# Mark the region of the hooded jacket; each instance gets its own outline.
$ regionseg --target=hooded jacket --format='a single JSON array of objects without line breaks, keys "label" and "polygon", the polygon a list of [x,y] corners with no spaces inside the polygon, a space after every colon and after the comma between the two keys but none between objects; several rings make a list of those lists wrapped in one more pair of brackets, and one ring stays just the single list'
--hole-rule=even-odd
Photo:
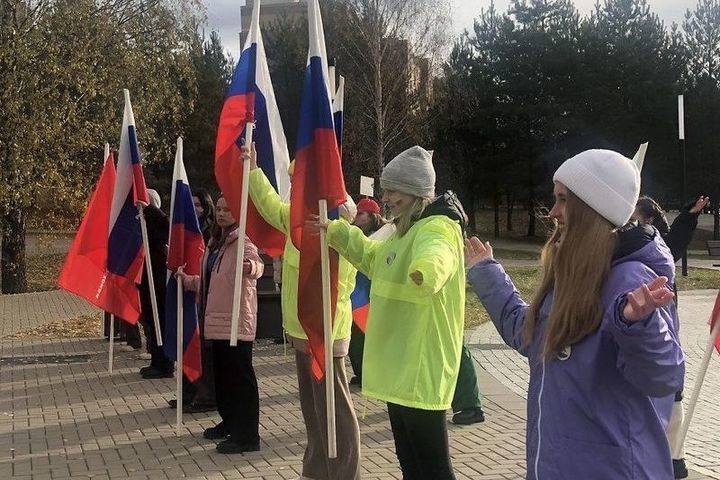
[{"label": "hooded jacket", "polygon": [[[442,195],[432,207],[428,206],[424,215],[401,237],[395,232],[386,240],[380,241],[367,238],[360,229],[341,221],[333,221],[328,228],[328,240],[331,246],[352,263],[371,280],[370,301],[363,360],[363,394],[381,400],[408,407],[429,410],[447,410],[453,397],[458,373],[464,326],[465,274],[462,264],[463,246],[460,224],[445,214],[454,211]],[[415,284],[408,275],[416,270],[423,274],[422,285]]]},{"label": "hooded jacket", "polygon": [[675,303],[659,309],[644,320],[631,323],[623,318],[626,294],[662,275],[674,283],[674,265],[669,249],[653,228],[651,236],[641,230],[620,233],[618,248],[607,279],[600,295],[605,310],[598,330],[565,349],[557,359],[543,359],[540,354],[553,298],[552,290],[542,302],[532,343],[525,345],[522,334],[528,307],[501,266],[491,258],[479,263],[468,272],[469,280],[505,342],[528,358],[530,373],[527,401],[527,478],[533,480],[605,480],[609,479],[658,480],[673,478],[670,450],[665,432],[671,411],[674,393],[683,387],[684,357],[677,338]]}]

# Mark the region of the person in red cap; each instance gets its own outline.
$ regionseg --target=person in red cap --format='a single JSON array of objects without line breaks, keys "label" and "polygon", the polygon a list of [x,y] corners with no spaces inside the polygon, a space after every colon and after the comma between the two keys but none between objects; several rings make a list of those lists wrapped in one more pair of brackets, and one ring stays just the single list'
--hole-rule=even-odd
[{"label": "person in red cap", "polygon": [[362,198],[357,205],[357,214],[354,223],[357,226],[362,229],[366,236],[368,236],[378,230],[386,223],[382,217],[379,204],[371,198]]}]

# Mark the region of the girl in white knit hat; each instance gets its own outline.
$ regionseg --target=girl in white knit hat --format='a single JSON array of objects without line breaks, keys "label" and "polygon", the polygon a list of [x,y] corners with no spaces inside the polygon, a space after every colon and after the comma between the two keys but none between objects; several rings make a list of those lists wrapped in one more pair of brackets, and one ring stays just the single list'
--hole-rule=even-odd
[{"label": "girl in white knit hat", "polygon": [[648,479],[671,479],[673,475],[670,451],[665,433],[675,393],[683,386],[684,358],[675,329],[676,310],[672,293],[665,285],[674,283],[674,263],[667,247],[653,227],[625,226],[634,211],[639,192],[640,174],[630,159],[609,150],[588,150],[564,162],[554,175],[555,203],[549,215],[556,220],[556,229],[543,250],[544,280],[530,305],[524,302],[503,269],[492,257],[492,247],[476,238],[466,241],[466,262],[470,282],[506,343],[528,358],[530,368],[527,423],[527,479]]}]

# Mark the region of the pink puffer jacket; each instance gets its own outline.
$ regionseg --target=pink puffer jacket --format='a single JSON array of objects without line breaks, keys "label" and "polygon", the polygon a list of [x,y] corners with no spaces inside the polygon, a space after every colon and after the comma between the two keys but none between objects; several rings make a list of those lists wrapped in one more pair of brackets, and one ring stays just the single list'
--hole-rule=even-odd
[{"label": "pink puffer jacket", "polygon": [[[219,251],[212,270],[205,311],[204,326],[205,338],[211,340],[230,340],[232,309],[239,231],[235,230],[230,233]],[[243,341],[253,341],[256,335],[257,315],[257,291],[256,287],[257,279],[262,276],[264,269],[264,264],[259,256],[257,248],[246,235],[245,239],[244,262],[250,262],[250,273],[243,274],[241,300],[237,339]],[[185,288],[200,292],[200,276],[190,276],[184,280]],[[203,273],[205,270],[206,258],[203,258]]]}]

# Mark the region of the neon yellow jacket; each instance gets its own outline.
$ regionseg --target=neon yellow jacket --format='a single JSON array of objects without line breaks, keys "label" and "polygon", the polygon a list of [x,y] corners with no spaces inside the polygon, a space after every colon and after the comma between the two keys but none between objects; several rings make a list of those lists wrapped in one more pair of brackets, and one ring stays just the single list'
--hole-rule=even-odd
[{"label": "neon yellow jacket", "polygon": [[[250,171],[249,186],[249,194],[256,208],[262,217],[271,225],[285,234],[287,238],[283,255],[281,298],[282,305],[283,327],[289,336],[300,339],[308,338],[299,322],[297,312],[299,263],[300,257],[299,252],[292,243],[289,235],[290,223],[290,205],[283,202],[260,168]],[[335,318],[333,326],[333,340],[342,340],[350,337],[352,321],[350,294],[354,290],[356,271],[348,261],[340,258],[338,280],[338,297]]]},{"label": "neon yellow jacket", "polygon": [[[464,326],[465,274],[463,263],[463,244],[460,226],[446,216],[430,216],[415,223],[403,237],[394,234],[385,241],[377,241],[366,238],[360,229],[341,221],[333,221],[328,229],[329,244],[371,279],[370,305],[364,350],[363,371],[363,394],[385,401],[409,407],[430,410],[444,410],[450,408],[459,368]],[[423,276],[423,282],[419,287],[410,279],[409,274],[419,270]]]}]

